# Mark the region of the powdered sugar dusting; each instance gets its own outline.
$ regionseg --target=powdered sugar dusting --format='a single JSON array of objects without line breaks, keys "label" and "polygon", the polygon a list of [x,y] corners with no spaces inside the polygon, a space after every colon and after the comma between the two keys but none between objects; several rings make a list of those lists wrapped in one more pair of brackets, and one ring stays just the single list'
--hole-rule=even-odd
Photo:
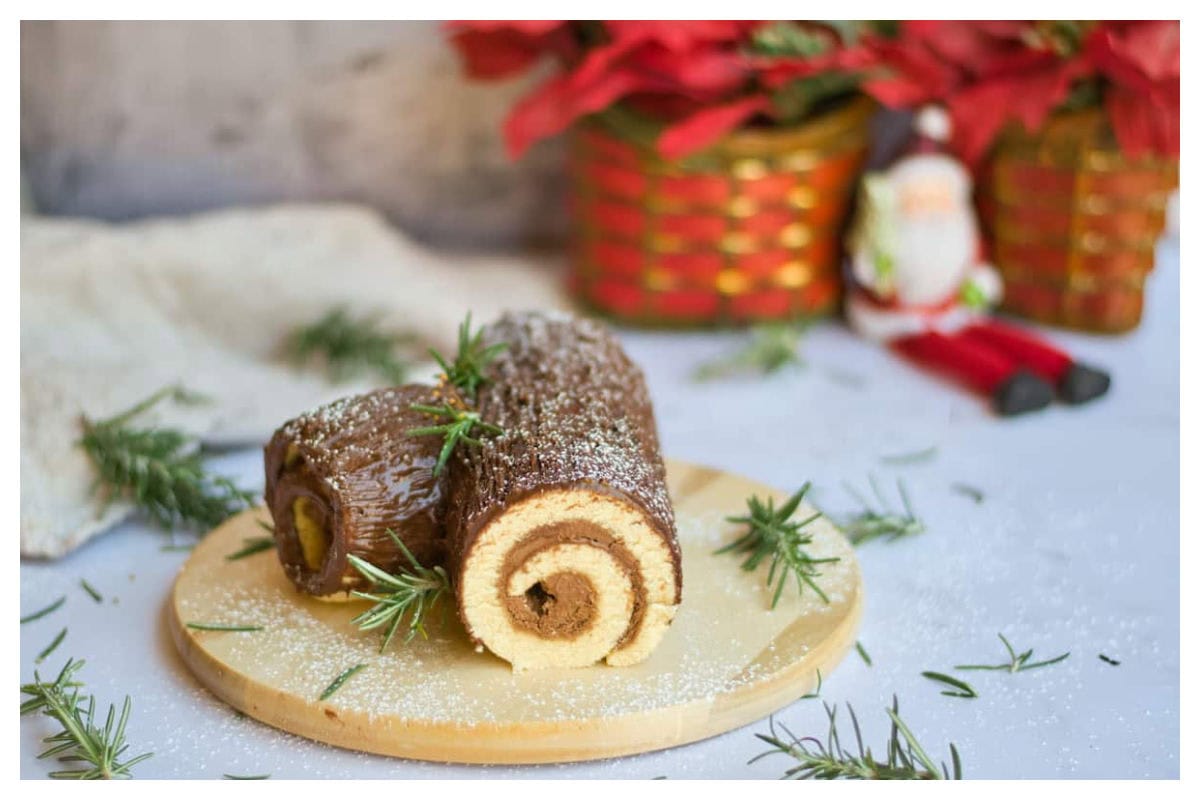
[{"label": "powdered sugar dusting", "polygon": [[[392,646],[387,653],[378,653],[379,634],[356,630],[349,622],[362,605],[321,603],[297,593],[270,556],[229,562],[222,557],[254,523],[249,514],[206,539],[179,580],[175,601],[180,620],[263,626],[263,631],[244,633],[189,631],[201,647],[230,669],[298,704],[360,714],[394,724],[442,724],[464,730],[493,725],[551,722],[576,723],[692,704],[735,702],[737,694],[801,662],[849,616],[858,593],[858,569],[850,546],[824,519],[813,524],[813,555],[840,557],[819,579],[831,602],[826,605],[809,590],[800,596],[790,586],[777,609],[770,611],[764,568],[750,574],[741,570],[737,556],[712,554],[714,547],[736,536],[736,528],[722,520],[725,514],[738,512],[738,499],[719,511],[682,512],[678,521],[686,580],[684,597],[675,621],[658,649],[643,664],[622,668],[606,667],[514,673],[508,664],[489,654],[475,652],[450,608],[440,622],[435,613],[429,638]],[[369,664],[325,703],[317,703],[318,695],[336,676],[355,663]]]}]

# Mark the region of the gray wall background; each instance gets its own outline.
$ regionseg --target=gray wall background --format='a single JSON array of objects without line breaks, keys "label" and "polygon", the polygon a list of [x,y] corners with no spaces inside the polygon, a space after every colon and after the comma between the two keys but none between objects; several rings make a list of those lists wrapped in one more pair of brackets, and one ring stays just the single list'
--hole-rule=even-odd
[{"label": "gray wall background", "polygon": [[466,81],[436,22],[23,22],[21,26],[21,145],[24,179],[39,212],[117,219],[197,211],[232,204],[256,204],[289,200],[352,200],[373,204],[404,229],[424,240],[457,245],[514,244],[555,239],[563,230],[561,142],[540,145],[515,165],[504,154],[499,129],[507,109],[530,81],[478,84]]}]

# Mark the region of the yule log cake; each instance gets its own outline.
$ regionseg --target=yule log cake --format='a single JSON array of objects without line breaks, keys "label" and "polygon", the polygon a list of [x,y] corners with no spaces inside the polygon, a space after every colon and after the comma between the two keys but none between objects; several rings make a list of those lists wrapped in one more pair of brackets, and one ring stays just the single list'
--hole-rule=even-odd
[{"label": "yule log cake", "polygon": [[427,423],[427,417],[410,406],[434,402],[432,388],[412,385],[342,399],[287,422],[276,432],[265,449],[265,499],[273,518],[276,544],[283,570],[300,590],[324,599],[349,599],[348,592],[372,588],[347,560],[353,554],[390,573],[406,568],[410,563],[387,531],[391,530],[422,564],[444,562],[443,485],[432,473],[441,445],[433,439],[407,436],[407,430]]},{"label": "yule log cake", "polygon": [[461,618],[471,638],[520,669],[585,666],[601,660],[616,666],[639,663],[657,646],[671,622],[681,598],[680,556],[650,399],[641,373],[602,324],[555,314],[509,314],[482,330],[484,345],[502,342],[508,345],[486,369],[475,403],[481,418],[501,428],[504,434],[483,438],[477,446],[457,448],[449,464],[445,523],[450,567]]},{"label": "yule log cake", "polygon": [[[680,555],[650,399],[641,373],[601,324],[555,313],[508,314],[471,338],[468,323],[460,330],[460,351],[436,387],[410,385],[347,398],[284,423],[265,449],[266,493],[281,565],[299,590],[323,599],[356,599],[373,589],[350,555],[396,577],[420,567],[450,577],[459,616],[472,640],[519,668],[636,664],[652,653],[672,621],[681,597]],[[473,419],[457,438],[447,431]]]}]

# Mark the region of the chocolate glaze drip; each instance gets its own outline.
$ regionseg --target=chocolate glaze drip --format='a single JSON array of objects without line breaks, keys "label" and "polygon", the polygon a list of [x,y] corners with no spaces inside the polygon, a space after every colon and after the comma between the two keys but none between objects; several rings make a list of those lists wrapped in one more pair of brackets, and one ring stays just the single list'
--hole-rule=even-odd
[{"label": "chocolate glaze drip", "polygon": [[485,343],[508,342],[508,348],[486,368],[487,383],[479,390],[476,407],[483,419],[504,428],[504,436],[486,436],[479,447],[457,447],[448,469],[446,532],[451,575],[457,575],[483,527],[506,507],[529,496],[552,489],[586,489],[620,496],[643,510],[653,530],[666,541],[673,555],[677,603],[681,581],[679,550],[651,404],[642,373],[627,357],[617,341],[597,322],[554,313],[507,314],[482,330]]},{"label": "chocolate glaze drip", "polygon": [[[431,475],[441,444],[439,437],[408,437],[406,430],[428,424],[428,416],[409,410],[410,403],[437,403],[431,387],[409,385],[342,399],[285,423],[265,447],[266,486],[265,499],[274,520],[277,549],[286,574],[301,590],[319,596],[370,587],[346,560],[351,553],[391,573],[409,564],[386,532],[390,527],[424,567],[443,563],[445,555],[442,521],[444,501],[443,483]],[[300,529],[307,526],[307,552]],[[313,544],[314,530],[325,540]]]}]

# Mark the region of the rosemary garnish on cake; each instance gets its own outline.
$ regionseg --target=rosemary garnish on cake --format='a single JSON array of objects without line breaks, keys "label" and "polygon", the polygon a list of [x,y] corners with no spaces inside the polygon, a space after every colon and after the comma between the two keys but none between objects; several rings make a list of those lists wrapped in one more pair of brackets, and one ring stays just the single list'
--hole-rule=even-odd
[{"label": "rosemary garnish on cake", "polygon": [[499,427],[483,421],[477,412],[446,403],[439,407],[413,403],[410,408],[447,421],[442,424],[409,429],[406,434],[410,436],[439,435],[444,436],[444,443],[433,471],[434,476],[440,475],[455,447],[460,442],[478,446],[480,442],[477,436],[472,435],[476,428],[486,433],[502,434],[503,430]]},{"label": "rosemary garnish on cake", "polygon": [[798,763],[785,771],[783,777],[788,779],[851,780],[921,780],[962,779],[962,766],[958,751],[953,744],[949,745],[951,764],[935,764],[899,715],[898,701],[893,696],[893,706],[886,710],[892,724],[884,758],[880,760],[863,742],[860,727],[853,708],[847,704],[856,746],[855,750],[847,749],[842,743],[836,721],[836,706],[825,705],[829,729],[824,741],[812,736],[797,737],[787,727],[771,718],[769,735],[756,734],[757,738],[772,746],[769,750],[755,757],[750,763],[771,755],[782,754],[792,758]]},{"label": "rosemary garnish on cake", "polygon": [[352,596],[372,601],[375,605],[352,619],[352,623],[365,630],[387,626],[380,648],[381,653],[386,649],[406,615],[408,620],[404,643],[408,644],[418,633],[427,636],[424,626],[425,618],[444,593],[450,589],[449,577],[441,566],[424,568],[394,532],[388,528],[387,533],[409,561],[410,567],[391,574],[352,554],[346,557],[356,570],[377,588],[372,592],[351,591]]},{"label": "rosemary garnish on cake", "polygon": [[409,367],[396,354],[397,346],[413,340],[410,335],[392,334],[380,330],[378,321],[375,317],[352,318],[346,308],[340,307],[331,310],[317,321],[294,331],[287,340],[285,349],[292,360],[298,367],[315,358],[323,360],[330,378],[337,384],[368,373],[374,373],[391,385],[403,384]]},{"label": "rosemary garnish on cake", "polygon": [[162,528],[171,528],[179,523],[211,528],[253,503],[254,493],[240,489],[230,479],[212,474],[205,469],[195,440],[181,431],[167,428],[141,428],[131,425],[132,420],[165,399],[186,403],[197,403],[201,398],[177,385],[160,390],[128,410],[100,422],[83,418],[84,433],[79,443],[91,460],[98,474],[92,492],[104,491],[104,508],[115,499],[124,499],[147,513]]},{"label": "rosemary garnish on cake", "polygon": [[482,328],[472,335],[470,329],[471,316],[469,312],[458,328],[458,350],[453,363],[448,362],[438,351],[431,349],[430,354],[442,368],[445,381],[459,390],[468,402],[475,403],[478,388],[487,380],[483,374],[484,368],[509,346],[505,341],[484,346],[482,342]]},{"label": "rosemary garnish on cake", "polygon": [[74,677],[85,662],[69,659],[53,682],[43,682],[38,673],[34,672],[34,682],[21,687],[22,694],[28,696],[19,709],[22,716],[39,712],[59,722],[63,730],[44,739],[50,747],[39,755],[38,759],[54,757],[61,762],[78,765],[77,768],[54,771],[48,776],[60,779],[107,779],[132,777],[130,770],[136,764],[152,756],[148,752],[129,759],[122,760],[128,746],[125,740],[125,731],[131,710],[131,700],[126,697],[119,717],[114,707],[110,705],[103,727],[96,722],[94,697],[82,693],[80,684]]},{"label": "rosemary garnish on cake", "polygon": [[776,607],[790,576],[794,578],[800,594],[806,585],[827,603],[829,599],[814,580],[821,575],[819,565],[839,561],[838,557],[814,558],[803,549],[812,543],[812,536],[803,529],[823,515],[818,512],[798,522],[791,519],[811,486],[811,481],[807,483],[777,510],[771,497],[764,502],[755,495],[747,500],[749,515],[740,517],[727,517],[728,521],[748,525],[747,531],[735,541],[717,550],[716,554],[731,552],[747,554],[741,565],[743,570],[754,571],[764,559],[771,558],[766,585],[775,588],[770,608]]},{"label": "rosemary garnish on cake", "polygon": [[481,329],[472,335],[470,329],[470,313],[458,328],[458,352],[452,364],[435,350],[430,350],[431,355],[443,369],[442,381],[443,393],[449,397],[441,406],[411,404],[410,409],[430,415],[436,420],[445,420],[440,424],[408,429],[407,436],[442,435],[444,442],[433,471],[434,476],[440,475],[458,442],[479,446],[480,442],[474,430],[500,436],[505,432],[498,426],[485,422],[473,408],[479,387],[488,381],[482,373],[486,366],[509,346],[505,341],[483,346]]}]

